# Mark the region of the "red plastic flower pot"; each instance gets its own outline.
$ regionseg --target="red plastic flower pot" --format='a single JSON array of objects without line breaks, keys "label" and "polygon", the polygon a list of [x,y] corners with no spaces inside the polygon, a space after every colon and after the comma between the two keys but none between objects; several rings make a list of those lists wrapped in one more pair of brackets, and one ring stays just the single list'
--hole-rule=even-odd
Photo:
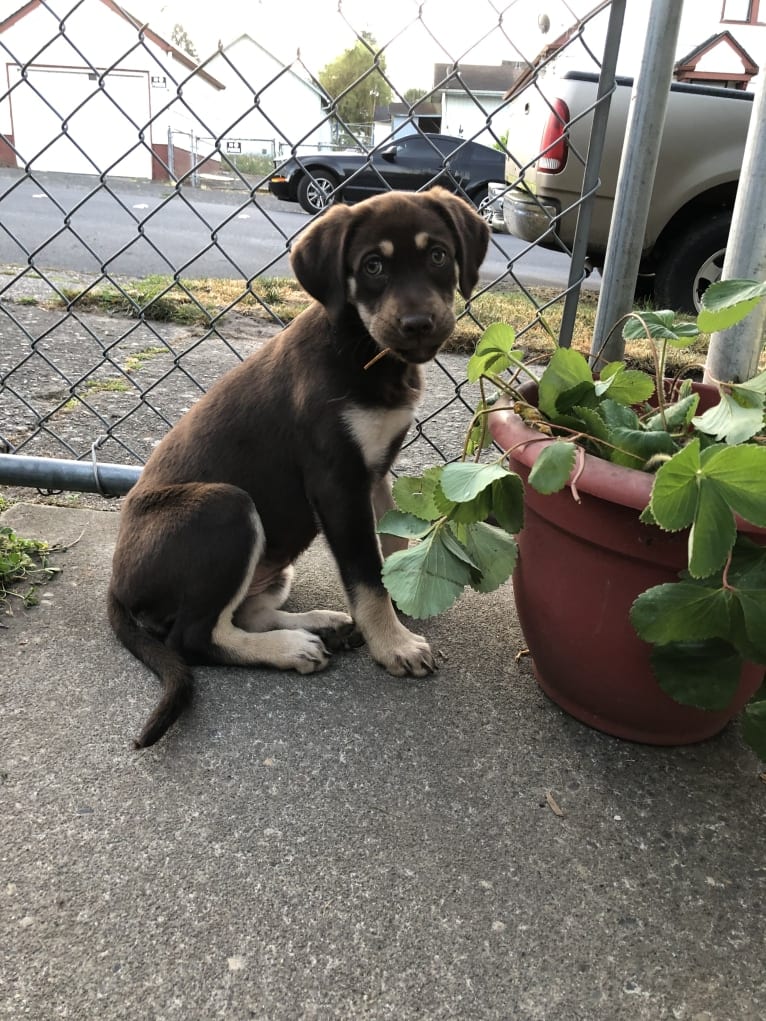
[{"label": "red plastic flower pot", "polygon": [[[725,711],[707,711],[677,703],[660,689],[650,666],[651,646],[639,639],[629,620],[630,607],[638,595],[654,585],[675,581],[687,562],[687,533],[668,533],[638,520],[649,499],[654,476],[585,454],[583,467],[576,480],[579,504],[569,486],[557,494],[541,495],[528,484],[528,473],[548,440],[527,426],[508,406],[489,415],[490,431],[496,443],[509,452],[510,467],[521,476],[525,487],[525,525],[518,538],[520,555],[512,583],[519,621],[532,658],[537,681],[548,696],[571,715],[594,728],[619,737],[652,744],[677,745],[698,742],[718,733],[742,708],[759,687],[765,668],[745,663],[737,695]],[[740,530],[754,540],[766,544],[766,531],[742,522]],[[699,385],[703,408],[717,398],[716,388]],[[524,387],[526,399],[536,402],[536,386]]]}]

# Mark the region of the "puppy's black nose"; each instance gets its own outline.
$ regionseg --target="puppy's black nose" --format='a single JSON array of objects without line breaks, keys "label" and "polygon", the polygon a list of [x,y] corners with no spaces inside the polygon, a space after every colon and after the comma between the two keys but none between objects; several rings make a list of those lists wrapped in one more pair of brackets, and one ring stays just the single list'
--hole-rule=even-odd
[{"label": "puppy's black nose", "polygon": [[415,314],[404,315],[399,318],[399,327],[403,336],[413,339],[426,336],[432,332],[434,324],[433,314],[417,313]]}]

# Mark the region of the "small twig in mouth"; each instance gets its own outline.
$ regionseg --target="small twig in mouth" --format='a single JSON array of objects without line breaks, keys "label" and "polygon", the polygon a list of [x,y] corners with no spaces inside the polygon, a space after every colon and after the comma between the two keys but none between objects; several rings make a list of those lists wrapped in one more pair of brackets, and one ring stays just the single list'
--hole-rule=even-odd
[{"label": "small twig in mouth", "polygon": [[370,360],[363,367],[365,371],[367,370],[376,363],[388,354],[391,353],[391,348],[388,347],[381,350]]}]

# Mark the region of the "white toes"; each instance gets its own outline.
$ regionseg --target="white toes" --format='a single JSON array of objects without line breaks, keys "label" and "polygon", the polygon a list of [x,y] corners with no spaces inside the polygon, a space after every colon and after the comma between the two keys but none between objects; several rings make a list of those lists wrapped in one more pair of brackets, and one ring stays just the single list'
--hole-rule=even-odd
[{"label": "white toes", "polygon": [[330,656],[321,638],[307,631],[290,631],[288,635],[291,648],[288,654],[288,659],[283,668],[294,669],[303,674],[313,673],[323,669],[328,665]]}]

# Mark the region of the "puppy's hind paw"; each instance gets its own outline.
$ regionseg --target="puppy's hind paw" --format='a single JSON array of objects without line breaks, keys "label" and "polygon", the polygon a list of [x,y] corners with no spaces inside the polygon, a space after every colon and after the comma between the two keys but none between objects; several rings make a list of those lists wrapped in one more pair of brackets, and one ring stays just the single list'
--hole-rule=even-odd
[{"label": "puppy's hind paw", "polygon": [[331,653],[356,649],[364,644],[364,637],[352,621],[337,627],[323,628],[317,633]]}]

